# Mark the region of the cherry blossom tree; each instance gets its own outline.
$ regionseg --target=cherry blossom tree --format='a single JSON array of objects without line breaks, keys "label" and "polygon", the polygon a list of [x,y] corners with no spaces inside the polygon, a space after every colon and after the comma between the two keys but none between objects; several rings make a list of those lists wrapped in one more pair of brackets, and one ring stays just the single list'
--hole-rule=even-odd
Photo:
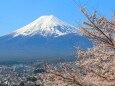
[{"label": "cherry blossom tree", "polygon": [[[93,15],[90,15],[87,13],[85,8],[81,8],[81,11],[87,19],[88,20],[83,22],[84,25],[80,27],[80,29],[83,33],[83,36],[87,36],[92,42],[94,44],[93,48],[87,49],[89,50],[84,50],[80,48],[77,48],[77,59],[75,63],[67,64],[68,63],[63,63],[55,67],[47,66],[47,72],[49,72],[45,74],[45,78],[43,78],[46,82],[45,84],[48,86],[115,86],[115,19],[108,20],[104,17],[103,16],[101,17],[98,16],[96,11],[94,11]],[[48,85],[49,84],[51,85]]]}]

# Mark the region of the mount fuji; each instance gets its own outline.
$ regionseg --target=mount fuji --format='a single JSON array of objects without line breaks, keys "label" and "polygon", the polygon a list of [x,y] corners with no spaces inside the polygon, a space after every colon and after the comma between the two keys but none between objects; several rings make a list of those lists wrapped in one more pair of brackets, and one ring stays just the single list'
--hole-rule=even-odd
[{"label": "mount fuji", "polygon": [[6,60],[17,59],[24,59],[26,60],[32,58],[44,59],[46,58],[49,60],[61,58],[66,58],[75,56],[75,47],[78,46],[79,46],[85,49],[92,47],[92,43],[90,42],[88,38],[79,35],[81,34],[81,33],[79,29],[78,29],[74,26],[62,21],[62,20],[59,19],[52,15],[48,15],[50,16],[42,16],[31,23],[11,33],[4,36],[0,37],[0,59]]}]

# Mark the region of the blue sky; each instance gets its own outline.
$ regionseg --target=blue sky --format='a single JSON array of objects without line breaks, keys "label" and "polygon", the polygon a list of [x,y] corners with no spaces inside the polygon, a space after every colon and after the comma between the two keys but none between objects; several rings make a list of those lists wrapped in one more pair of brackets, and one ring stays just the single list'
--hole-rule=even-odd
[{"label": "blue sky", "polygon": [[[79,9],[73,1],[74,0],[0,0],[0,36],[7,34],[20,28],[33,21],[39,17],[43,15],[53,15],[61,19],[62,20],[74,25],[79,25],[85,18],[79,10]],[[82,5],[86,5],[89,13],[96,9],[97,10],[99,15],[106,16],[108,18],[110,18],[115,10],[115,0],[79,0]],[[77,4],[79,2],[76,0]]]}]

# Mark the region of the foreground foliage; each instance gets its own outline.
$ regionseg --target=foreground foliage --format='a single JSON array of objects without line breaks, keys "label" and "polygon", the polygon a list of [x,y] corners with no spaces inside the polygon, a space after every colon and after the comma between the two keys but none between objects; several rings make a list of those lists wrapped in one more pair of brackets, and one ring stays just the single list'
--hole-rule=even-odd
[{"label": "foreground foliage", "polygon": [[96,10],[92,16],[88,15],[85,8],[81,8],[82,13],[85,15],[88,21],[87,22],[83,22],[85,26],[81,27],[80,26],[80,30],[84,33],[82,34],[90,38],[94,45],[94,47],[90,49],[86,50],[83,50],[79,48],[76,49],[78,49],[77,54],[77,59],[75,63],[71,64],[60,64],[62,65],[55,67],[50,67],[49,65],[47,71],[49,72],[43,75],[42,74],[42,79],[43,79],[45,83],[43,84],[46,86],[115,86],[115,22],[114,18],[111,20],[110,21],[108,20],[104,17],[98,17],[96,14]]}]

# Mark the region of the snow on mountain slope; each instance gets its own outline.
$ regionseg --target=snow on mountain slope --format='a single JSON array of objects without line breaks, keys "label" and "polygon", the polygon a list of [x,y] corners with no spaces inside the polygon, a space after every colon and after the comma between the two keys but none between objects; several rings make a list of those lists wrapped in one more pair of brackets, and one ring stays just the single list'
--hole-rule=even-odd
[{"label": "snow on mountain slope", "polygon": [[17,61],[21,60],[26,59],[26,61],[30,59],[41,59],[52,60],[52,59],[56,61],[57,60],[64,59],[66,58],[71,59],[76,56],[75,47],[76,46],[78,46],[84,49],[86,49],[92,47],[92,43],[90,41],[87,37],[81,36],[79,35],[81,32],[73,26],[69,24],[64,22],[57,18],[51,15],[49,16],[43,16],[39,18],[31,23],[22,28],[17,30],[10,34],[8,34],[4,36],[0,37],[0,61],[5,61],[10,59],[10,61],[14,61],[14,59]]},{"label": "snow on mountain slope", "polygon": [[44,36],[53,36],[55,37],[68,34],[71,33],[75,33],[79,34],[80,31],[73,26],[65,22],[64,22],[52,15],[48,15],[50,16],[42,16],[31,23],[19,29],[12,33],[14,37],[21,35],[26,36],[32,36],[38,34]]}]

